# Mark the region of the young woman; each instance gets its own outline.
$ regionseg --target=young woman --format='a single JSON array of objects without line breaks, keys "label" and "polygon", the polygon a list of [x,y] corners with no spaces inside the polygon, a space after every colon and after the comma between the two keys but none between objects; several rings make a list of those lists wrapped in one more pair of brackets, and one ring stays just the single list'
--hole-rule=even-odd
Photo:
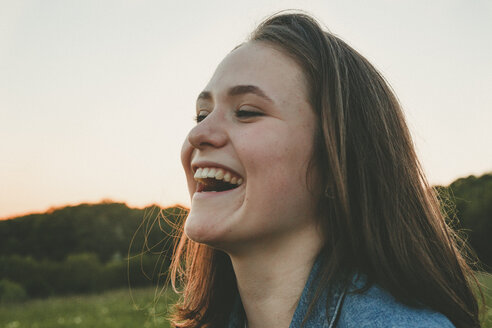
[{"label": "young woman", "polygon": [[446,225],[434,192],[427,183],[417,158],[399,103],[385,80],[366,59],[337,37],[323,30],[313,18],[301,13],[280,13],[266,20],[254,32],[249,41],[237,47],[221,62],[210,81],[198,97],[196,106],[197,124],[190,132],[182,147],[182,160],[192,201],[190,212],[184,223],[182,236],[176,247],[172,268],[173,285],[183,287],[183,295],[174,312],[173,326],[181,327],[479,327],[477,303],[470,285],[472,273],[458,250],[455,235]]}]

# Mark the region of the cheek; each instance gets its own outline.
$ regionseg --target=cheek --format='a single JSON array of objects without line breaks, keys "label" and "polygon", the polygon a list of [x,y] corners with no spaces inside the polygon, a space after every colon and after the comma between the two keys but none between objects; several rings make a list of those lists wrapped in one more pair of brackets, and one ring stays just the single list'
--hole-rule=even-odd
[{"label": "cheek", "polygon": [[249,131],[241,136],[241,142],[236,150],[241,156],[241,160],[246,168],[248,176],[255,179],[255,184],[261,185],[271,192],[276,192],[285,193],[285,189],[296,188],[301,192],[305,189],[306,179],[307,165],[311,155],[314,140],[311,131],[307,130],[297,129],[297,132],[291,128],[282,126],[281,128],[263,127]]}]

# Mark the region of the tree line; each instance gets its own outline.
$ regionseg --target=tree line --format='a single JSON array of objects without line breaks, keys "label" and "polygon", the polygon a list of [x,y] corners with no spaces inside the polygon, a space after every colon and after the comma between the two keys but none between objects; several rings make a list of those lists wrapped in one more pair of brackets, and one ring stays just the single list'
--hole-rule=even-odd
[{"label": "tree line", "polygon": [[478,268],[485,271],[490,271],[492,264],[492,174],[488,173],[478,177],[472,175],[465,178],[460,178],[451,183],[449,186],[437,186],[435,187],[441,198],[441,204],[444,212],[447,213],[449,223],[468,244],[475,253],[479,260],[477,264]]},{"label": "tree line", "polygon": [[[172,255],[175,231],[173,227],[186,217],[187,209],[177,206],[163,209],[154,205],[142,209],[130,208],[124,203],[106,202],[96,204],[83,204],[55,209],[42,214],[31,214],[0,222],[0,302],[33,297],[101,291],[110,288],[156,284],[165,284],[167,271]],[[479,177],[472,176],[458,179],[448,186],[435,186],[448,221],[470,245],[480,260],[482,269],[489,269],[492,263],[492,174],[486,174]]]},{"label": "tree line", "polygon": [[55,209],[42,214],[31,214],[0,222],[0,303],[34,297],[94,292],[116,287],[164,284],[167,278],[167,269],[170,263],[173,241],[173,226],[188,213],[185,208],[177,206],[164,209],[154,205],[141,209],[130,208],[124,203],[103,202],[98,204],[83,204]]}]

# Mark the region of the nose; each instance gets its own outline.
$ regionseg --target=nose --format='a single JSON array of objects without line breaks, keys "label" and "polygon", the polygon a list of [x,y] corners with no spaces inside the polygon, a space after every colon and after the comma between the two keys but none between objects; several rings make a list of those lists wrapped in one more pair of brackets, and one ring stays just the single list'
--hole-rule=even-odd
[{"label": "nose", "polygon": [[188,137],[188,141],[194,148],[202,150],[208,147],[219,148],[225,145],[227,141],[227,136],[224,125],[224,122],[220,120],[220,118],[216,112],[214,111],[207,116],[204,120],[199,123],[189,132]]}]

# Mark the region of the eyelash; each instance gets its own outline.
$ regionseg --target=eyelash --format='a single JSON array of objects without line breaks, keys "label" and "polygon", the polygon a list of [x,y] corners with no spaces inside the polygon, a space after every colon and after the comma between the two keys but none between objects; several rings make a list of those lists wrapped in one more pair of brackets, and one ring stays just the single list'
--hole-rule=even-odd
[{"label": "eyelash", "polygon": [[[235,113],[236,117],[241,118],[248,118],[257,116],[261,116],[264,114],[263,113],[255,111],[243,110],[237,110]],[[201,114],[197,114],[195,118],[195,120],[198,124],[199,123],[204,120],[207,116],[208,115]]]},{"label": "eyelash", "polygon": [[236,116],[236,117],[241,118],[246,118],[258,116],[262,116],[264,114],[262,113],[257,111],[247,110],[240,110],[240,109],[235,112]]},{"label": "eyelash", "polygon": [[205,119],[207,115],[199,114],[197,114],[194,119],[195,121],[195,122],[199,123]]}]

